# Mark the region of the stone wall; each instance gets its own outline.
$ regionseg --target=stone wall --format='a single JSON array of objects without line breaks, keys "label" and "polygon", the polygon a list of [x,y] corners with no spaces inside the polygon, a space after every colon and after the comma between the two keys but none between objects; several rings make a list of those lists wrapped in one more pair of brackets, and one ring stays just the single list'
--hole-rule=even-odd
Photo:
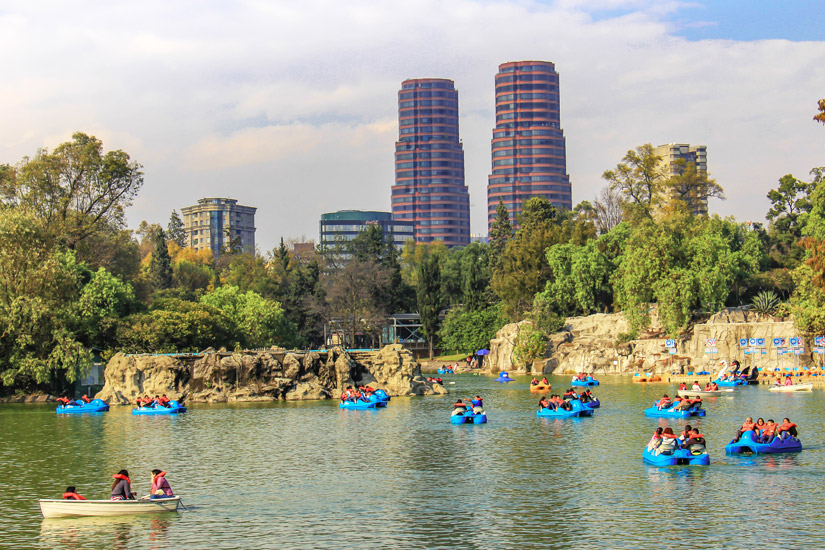
[{"label": "stone wall", "polygon": [[[613,374],[645,371],[661,373],[682,370],[718,370],[721,360],[731,361],[737,359],[744,365],[790,365],[797,362],[801,367],[812,364],[812,341],[797,332],[791,320],[761,316],[745,309],[729,308],[710,317],[707,322],[694,325],[689,338],[676,339],[676,354],[671,355],[665,345],[666,339],[661,333],[655,309],[651,313],[651,327],[643,337],[626,342],[621,341],[621,336],[629,331],[629,324],[622,314],[599,314],[583,317],[568,318],[564,330],[551,336],[544,357],[532,365],[532,373],[563,374],[577,372]],[[511,324],[504,327],[491,342],[488,368],[493,372],[504,370],[515,370],[512,359],[512,343],[518,330],[518,324]],[[766,345],[766,354],[745,355],[739,344],[739,339],[762,338],[769,344],[773,338],[789,338],[798,336],[805,340],[804,353],[797,358],[789,355],[779,356],[772,345]],[[705,354],[706,339],[716,339],[718,354]]]},{"label": "stone wall", "polygon": [[194,402],[215,402],[326,399],[338,395],[348,385],[367,385],[385,390],[390,396],[425,395],[448,393],[440,384],[427,382],[421,375],[420,366],[411,353],[399,345],[390,345],[377,352],[351,354],[338,347],[324,352],[296,353],[278,349],[240,352],[212,351],[190,356],[116,355],[109,361],[104,372],[105,386],[96,397],[113,404],[133,403],[138,396],[147,394],[151,396],[165,394],[172,399]]}]

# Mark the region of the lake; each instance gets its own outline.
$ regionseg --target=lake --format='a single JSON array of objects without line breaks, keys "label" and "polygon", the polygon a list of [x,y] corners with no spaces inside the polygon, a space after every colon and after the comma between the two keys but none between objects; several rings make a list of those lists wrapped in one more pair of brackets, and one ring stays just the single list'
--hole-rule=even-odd
[{"label": "lake", "polygon": [[[592,418],[554,420],[536,418],[537,396],[528,392],[528,376],[506,385],[473,375],[445,375],[449,396],[393,398],[386,410],[342,411],[334,401],[216,405],[194,404],[180,417],[133,417],[128,406],[97,415],[55,415],[53,404],[0,404],[0,490],[6,505],[0,517],[0,547],[85,549],[348,548],[588,548],[650,549],[676,545],[687,548],[821,548],[825,535],[819,507],[825,500],[825,454],[821,435],[825,424],[823,392],[780,394],[768,392],[766,386],[744,388],[732,397],[706,398],[707,417],[687,420],[648,419],[641,412],[664,392],[675,393],[673,384],[632,384],[629,378],[605,376],[594,392],[603,403]],[[113,473],[128,468],[134,491],[148,493],[151,468],[161,468],[187,508],[178,513],[117,518],[41,519],[37,498],[59,498],[68,484],[88,498],[107,498]],[[755,457],[725,456],[724,447],[746,416],[791,420],[799,424],[802,453]],[[642,464],[641,450],[659,424],[680,428],[687,423],[700,427],[708,442],[711,466],[657,468]],[[454,397],[470,397],[477,393],[484,397],[489,424],[452,426],[448,419]],[[570,378],[552,377],[554,392],[562,393]]]}]

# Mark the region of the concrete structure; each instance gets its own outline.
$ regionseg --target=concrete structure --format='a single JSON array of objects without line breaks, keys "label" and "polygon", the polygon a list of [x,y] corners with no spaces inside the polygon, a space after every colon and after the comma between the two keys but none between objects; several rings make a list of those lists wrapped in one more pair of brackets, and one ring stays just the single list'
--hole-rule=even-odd
[{"label": "concrete structure", "polygon": [[255,253],[255,228],[254,217],[257,209],[253,207],[237,205],[237,200],[229,198],[201,198],[196,205],[182,208],[183,220],[188,245],[196,250],[210,249],[216,257],[229,247],[251,253]]},{"label": "concrete structure", "polygon": [[[662,158],[660,166],[665,172],[668,178],[679,175],[684,169],[685,164],[694,164],[697,173],[707,176],[708,172],[707,165],[707,147],[704,145],[696,145],[672,143],[658,146],[654,148],[654,154]],[[690,205],[692,210],[695,214],[707,214],[708,208],[707,201],[707,197],[695,200],[696,204]],[[685,161],[682,163],[677,161]]]},{"label": "concrete structure", "polygon": [[413,227],[410,221],[394,220],[391,212],[351,210],[343,210],[335,212],[322,214],[320,222],[320,245],[325,248],[352,240],[370,225],[379,225],[386,236],[391,231],[394,245],[400,249],[406,240],[414,239]]},{"label": "concrete structure", "polygon": [[488,179],[488,229],[495,218],[498,202],[503,201],[516,228],[523,201],[536,196],[543,197],[559,208],[572,209],[572,191],[566,168],[566,142],[560,125],[559,78],[553,63],[542,61],[521,61],[500,64],[495,83],[496,126],[493,131],[492,146],[492,173]]},{"label": "concrete structure", "polygon": [[429,242],[440,240],[449,246],[462,246],[469,243],[470,229],[469,195],[464,176],[464,152],[459,136],[458,107],[458,93],[452,80],[435,78],[405,80],[398,95],[399,107],[399,139],[396,143],[395,162],[395,183],[392,189],[392,213],[394,219],[410,223],[414,229],[414,237],[417,242]]}]

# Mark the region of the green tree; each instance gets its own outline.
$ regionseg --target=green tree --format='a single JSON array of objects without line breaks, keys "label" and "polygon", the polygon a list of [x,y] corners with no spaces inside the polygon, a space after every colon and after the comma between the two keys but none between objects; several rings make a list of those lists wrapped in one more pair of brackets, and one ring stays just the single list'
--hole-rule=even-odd
[{"label": "green tree", "polygon": [[171,258],[169,254],[165,234],[162,228],[154,234],[153,241],[153,250],[151,259],[149,272],[153,285],[156,289],[167,289],[172,287],[173,272],[171,264]]},{"label": "green tree", "polygon": [[385,291],[390,279],[385,267],[371,259],[360,261],[353,258],[342,267],[324,274],[322,281],[325,303],[324,311],[327,321],[334,326],[338,326],[351,345],[355,345],[358,331],[370,335],[375,340],[387,314],[383,304],[379,298]]},{"label": "green tree", "polygon": [[251,291],[241,292],[238,287],[225,285],[201,297],[200,302],[217,309],[224,313],[240,335],[242,345],[254,348],[274,345],[291,346],[295,340],[295,327],[287,320],[283,310],[278,302],[268,300]]},{"label": "green tree", "polygon": [[418,285],[416,289],[418,311],[424,332],[429,344],[429,358],[433,358],[434,343],[440,323],[440,314],[444,300],[442,293],[440,265],[438,257],[433,255],[423,261],[418,267]]},{"label": "green tree", "polygon": [[183,222],[176,210],[173,210],[168,223],[166,233],[169,240],[175,242],[182,248],[187,246],[187,238]]},{"label": "green tree", "polygon": [[175,288],[184,289],[194,294],[200,291],[207,291],[215,275],[214,271],[210,266],[184,259],[174,262],[172,281]]},{"label": "green tree", "polygon": [[542,357],[546,349],[547,343],[547,337],[529,321],[520,326],[513,349],[513,358],[517,366],[532,366],[536,359]]},{"label": "green tree", "polygon": [[496,209],[496,216],[490,228],[489,240],[490,248],[490,267],[493,272],[500,268],[505,248],[508,242],[513,236],[513,227],[509,217],[509,212],[501,199]]},{"label": "green tree", "polygon": [[674,207],[686,209],[692,213],[707,214],[707,203],[709,198],[725,199],[723,188],[705,172],[697,171],[695,163],[687,162],[683,159],[679,159],[675,162],[677,174],[672,176],[663,182],[663,190],[665,195],[670,197],[670,202]]},{"label": "green tree", "polygon": [[769,192],[767,196],[772,203],[766,217],[770,222],[770,253],[776,264],[783,267],[794,267],[801,260],[802,250],[797,244],[802,235],[809,214],[812,208],[811,195],[815,188],[815,184],[802,181],[789,174],[779,179],[779,186]]},{"label": "green tree", "polygon": [[629,150],[614,170],[606,170],[601,177],[608,182],[611,188],[619,192],[622,196],[625,209],[628,215],[648,218],[652,216],[654,206],[660,201],[663,183],[667,180],[667,173],[660,163],[662,158],[655,154],[653,146],[649,143],[637,147],[633,150]]},{"label": "green tree", "polygon": [[120,150],[104,152],[102,142],[94,137],[80,132],[73,134],[71,141],[60,144],[51,153],[45,149],[38,151],[33,158],[24,158],[12,174],[6,172],[3,196],[5,203],[30,210],[49,230],[51,234],[71,248],[94,233],[103,225],[119,228],[124,225],[125,208],[130,205],[143,183],[142,167],[131,160],[128,154]]},{"label": "green tree", "polygon": [[447,352],[472,354],[481,349],[488,348],[491,339],[495,337],[496,332],[502,328],[506,322],[501,315],[500,306],[496,304],[482,309],[469,310],[461,307],[452,309],[444,319],[439,330],[438,334],[441,347]]},{"label": "green tree", "polygon": [[83,288],[75,305],[75,315],[82,327],[81,331],[85,336],[85,344],[106,348],[115,346],[114,333],[120,318],[127,316],[135,310],[137,306],[134,292],[130,284],[124,282],[101,267],[94,274],[91,279]]}]

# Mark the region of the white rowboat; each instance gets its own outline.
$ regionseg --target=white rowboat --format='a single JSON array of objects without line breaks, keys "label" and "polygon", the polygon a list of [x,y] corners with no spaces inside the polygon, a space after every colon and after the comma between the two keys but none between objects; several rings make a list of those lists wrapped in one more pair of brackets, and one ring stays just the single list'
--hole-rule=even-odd
[{"label": "white rowboat", "polygon": [[790,385],[774,386],[769,388],[770,391],[783,392],[812,391],[813,385],[811,382],[806,384],[798,384]]},{"label": "white rowboat", "polygon": [[735,390],[730,388],[722,389],[709,391],[701,390],[678,390],[678,394],[680,397],[703,396],[717,396],[725,394],[731,394],[735,392]]},{"label": "white rowboat", "polygon": [[80,500],[58,499],[39,499],[40,511],[45,518],[96,516],[114,516],[151,513],[172,512],[176,511],[180,502],[180,497],[176,496],[171,498],[163,499],[122,500],[118,501],[108,500]]}]

